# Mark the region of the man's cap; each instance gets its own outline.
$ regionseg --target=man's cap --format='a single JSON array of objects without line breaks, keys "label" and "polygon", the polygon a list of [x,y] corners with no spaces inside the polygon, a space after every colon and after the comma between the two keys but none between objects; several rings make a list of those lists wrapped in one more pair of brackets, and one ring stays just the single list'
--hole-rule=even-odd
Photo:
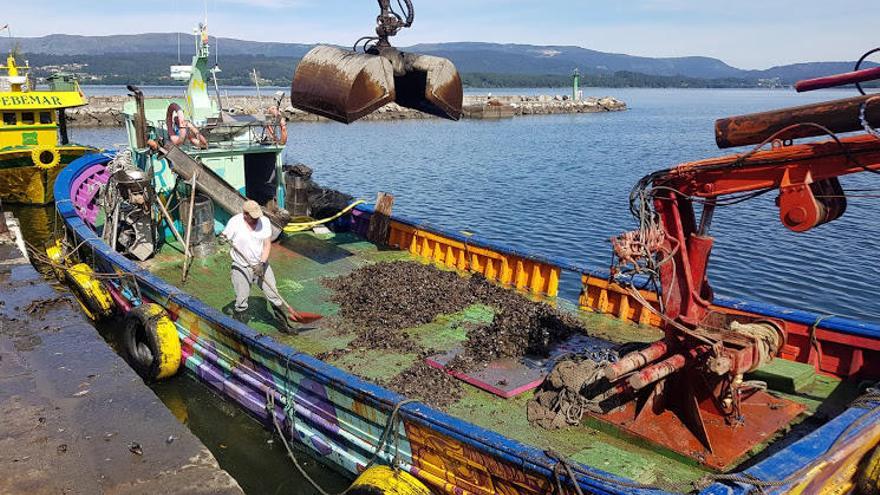
[{"label": "man's cap", "polygon": [[264,215],[260,206],[257,202],[252,200],[249,200],[244,202],[243,208],[243,212],[248,214],[251,218],[258,219]]}]

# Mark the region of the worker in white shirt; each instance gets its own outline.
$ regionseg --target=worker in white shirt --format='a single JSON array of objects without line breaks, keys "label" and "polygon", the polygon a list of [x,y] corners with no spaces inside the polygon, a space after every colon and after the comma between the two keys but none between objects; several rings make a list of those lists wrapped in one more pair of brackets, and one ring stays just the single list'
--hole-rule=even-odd
[{"label": "worker in white shirt", "polygon": [[272,227],[258,203],[249,199],[244,204],[242,213],[235,215],[230,219],[221,235],[221,239],[231,243],[230,253],[232,258],[231,280],[235,293],[234,318],[239,321],[247,323],[246,313],[252,284],[258,284],[273,307],[273,313],[278,323],[278,328],[283,334],[297,333],[290,321],[286,303],[282,300],[277,290],[275,276],[268,261],[271,250]]}]

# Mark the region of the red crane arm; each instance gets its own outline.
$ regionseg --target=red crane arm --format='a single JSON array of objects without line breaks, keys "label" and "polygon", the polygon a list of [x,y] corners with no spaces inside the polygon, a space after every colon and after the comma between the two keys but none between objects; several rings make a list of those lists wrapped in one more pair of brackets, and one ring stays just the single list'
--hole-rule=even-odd
[{"label": "red crane arm", "polygon": [[[696,326],[705,318],[712,298],[712,291],[707,278],[707,267],[714,240],[709,234],[715,200],[723,196],[772,189],[779,189],[780,220],[791,230],[803,232],[840,217],[846,209],[845,194],[836,178],[844,175],[869,171],[880,171],[880,140],[870,134],[843,139],[781,147],[746,155],[733,155],[683,164],[663,174],[655,174],[652,181],[654,206],[666,238],[665,251],[670,254],[671,261],[662,266],[660,271],[666,317]],[[698,224],[693,204],[695,198],[705,199],[701,220]]]},{"label": "red crane arm", "polygon": [[799,181],[815,182],[869,170],[880,171],[880,139],[870,135],[859,135],[838,141],[830,140],[817,143],[801,144],[757,152],[744,159],[742,155],[731,155],[682,164],[670,170],[668,174],[657,179],[654,183],[674,182],[671,186],[686,195],[707,198],[772,188],[780,188]]},{"label": "red crane arm", "polygon": [[[713,295],[706,273],[714,239],[709,233],[715,208],[776,191],[780,220],[790,231],[803,232],[839,218],[846,210],[846,194],[839,182],[840,176],[862,172],[880,172],[880,137],[868,112],[869,103],[880,103],[878,95],[723,119],[716,123],[716,139],[721,147],[772,142],[772,149],[693,162],[650,174],[638,182],[630,195],[630,208],[639,221],[639,229],[612,239],[617,264],[612,273],[625,275],[646,274],[661,286],[659,301],[663,314],[665,338],[640,351],[625,356],[606,370],[605,376],[626,398],[625,407],[600,416],[626,430],[653,440],[689,457],[702,450],[700,462],[726,466],[795,418],[804,407],[753,389],[743,377],[773,359],[785,345],[789,332],[787,321],[710,309]],[[786,139],[821,136],[824,132],[832,140],[785,146]],[[840,140],[835,134],[865,129],[865,134]],[[864,72],[837,78],[831,82],[866,77]],[[815,88],[829,83],[822,81],[808,83]],[[699,220],[694,205],[702,205]]]}]

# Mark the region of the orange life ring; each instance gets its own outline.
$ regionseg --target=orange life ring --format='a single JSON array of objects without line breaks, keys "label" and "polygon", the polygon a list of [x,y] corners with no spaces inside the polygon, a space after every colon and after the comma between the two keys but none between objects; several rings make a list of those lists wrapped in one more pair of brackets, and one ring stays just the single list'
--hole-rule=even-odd
[{"label": "orange life ring", "polygon": [[177,103],[171,103],[166,112],[166,129],[170,140],[174,145],[178,146],[187,140],[189,126],[182,108]]}]

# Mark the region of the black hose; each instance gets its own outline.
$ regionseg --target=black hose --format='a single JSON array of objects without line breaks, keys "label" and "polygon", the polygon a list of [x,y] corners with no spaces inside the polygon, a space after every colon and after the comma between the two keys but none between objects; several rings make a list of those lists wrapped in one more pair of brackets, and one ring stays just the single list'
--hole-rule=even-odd
[{"label": "black hose", "polygon": [[[880,47],[868,51],[859,59],[855,65],[854,71],[860,70],[862,64],[867,58],[876,53],[880,52]],[[867,95],[860,83],[855,83],[856,89],[863,95]]]}]

